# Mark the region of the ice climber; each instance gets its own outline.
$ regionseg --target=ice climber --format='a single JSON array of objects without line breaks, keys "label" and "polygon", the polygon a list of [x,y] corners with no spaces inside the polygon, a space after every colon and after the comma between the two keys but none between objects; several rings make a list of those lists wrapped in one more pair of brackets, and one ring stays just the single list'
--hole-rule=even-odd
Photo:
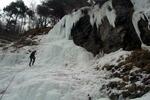
[{"label": "ice climber", "polygon": [[34,50],[30,55],[30,62],[29,64],[30,68],[32,65],[33,67],[36,57],[35,58],[36,50]]},{"label": "ice climber", "polygon": [[88,94],[88,100],[92,100],[91,96]]}]

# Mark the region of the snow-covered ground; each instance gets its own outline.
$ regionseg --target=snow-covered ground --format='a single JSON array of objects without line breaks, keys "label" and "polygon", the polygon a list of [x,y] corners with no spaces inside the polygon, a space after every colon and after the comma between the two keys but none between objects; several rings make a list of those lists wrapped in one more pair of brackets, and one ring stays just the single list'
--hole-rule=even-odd
[{"label": "snow-covered ground", "polygon": [[[1,96],[4,95],[3,96],[2,100],[88,100],[88,96],[86,95],[90,94],[91,95],[93,99],[97,100],[101,97],[99,89],[105,81],[104,78],[107,73],[104,71],[100,71],[100,72],[95,70],[94,61],[93,55],[82,48],[79,47],[74,45],[72,40],[63,39],[57,40],[58,39],[51,41],[53,42],[46,42],[47,40],[46,38],[44,43],[43,41],[39,47],[32,47],[32,49],[36,49],[38,50],[36,63],[34,67],[29,68],[28,63],[28,58],[29,54],[27,54],[27,50],[31,48],[27,47],[17,52],[19,53],[5,53],[7,54],[1,56],[0,79],[0,88]],[[4,91],[8,87],[7,91],[3,94]]]},{"label": "snow-covered ground", "polygon": [[[49,33],[49,34],[43,37],[40,45],[36,47],[25,47],[17,52],[13,53],[9,52],[13,50],[11,47],[8,51],[1,51],[0,56],[0,100],[88,100],[88,93],[92,98],[92,100],[109,100],[105,94],[101,93],[100,89],[104,83],[108,83],[107,76],[111,75],[107,71],[101,70],[102,71],[97,71],[94,69],[98,66],[102,66],[106,64],[118,64],[116,63],[120,56],[125,56],[131,53],[120,50],[110,54],[105,55],[101,58],[94,58],[92,54],[88,52],[84,49],[75,45],[71,39],[70,41],[70,32],[73,25],[82,15],[81,11],[78,11],[70,15],[66,15]],[[112,6],[110,1],[103,6],[103,10],[106,11],[104,14],[102,10],[96,10],[97,6],[94,10],[105,15],[95,17],[96,19],[91,19],[90,22],[97,21],[99,25],[103,17],[107,16],[109,19],[109,22],[115,27],[114,23],[115,19],[115,15],[114,11],[110,12],[106,10],[108,6]],[[29,50],[37,50],[37,57],[35,65],[30,68],[28,65],[29,61],[28,56],[29,58]],[[149,100],[150,95],[148,94],[141,98],[136,100]],[[109,18],[111,13],[112,16],[114,17]],[[96,12],[91,14],[97,14]],[[99,22],[97,19],[100,19]]]},{"label": "snow-covered ground", "polygon": [[[25,66],[17,65],[19,66],[15,68],[13,68],[13,70],[8,67],[4,70],[3,68],[3,73],[1,73],[3,76],[1,80],[1,86],[3,85],[2,89],[5,89],[14,76],[15,74],[15,77],[13,81],[6,92],[3,98],[3,100],[87,100],[87,94],[91,94],[94,98],[99,97],[99,89],[103,81],[101,77],[103,77],[104,73],[102,74],[97,73],[99,72],[95,72],[93,68],[84,68],[89,66],[76,66],[58,65],[48,66],[50,65],[36,65],[32,68],[28,68],[28,65],[24,71],[24,67]],[[17,68],[21,66],[23,69],[19,73],[16,71],[20,70]]]}]

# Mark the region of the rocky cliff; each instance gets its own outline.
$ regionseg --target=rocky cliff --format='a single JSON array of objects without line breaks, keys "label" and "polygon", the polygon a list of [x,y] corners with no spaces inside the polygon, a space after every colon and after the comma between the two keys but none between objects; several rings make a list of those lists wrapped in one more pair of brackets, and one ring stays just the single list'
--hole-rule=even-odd
[{"label": "rocky cliff", "polygon": [[[150,45],[150,31],[148,27],[148,18],[144,11],[139,11],[141,12],[136,11],[134,4],[134,3],[129,0],[113,0],[107,1],[109,0],[103,0],[103,2],[99,4],[100,6],[95,7],[81,10],[82,14],[82,17],[75,23],[74,24],[71,31],[71,35],[73,39],[75,44],[83,47],[89,51],[96,55],[97,54],[102,50],[106,53],[111,53],[109,52],[115,51],[121,48],[125,50],[129,50],[140,49],[142,44]],[[94,20],[91,24],[91,19],[97,19],[95,20]],[[114,19],[113,21],[114,25],[112,25],[111,20]],[[139,29],[141,34],[136,30]],[[139,15],[135,17],[135,13]],[[137,23],[137,26],[135,26],[135,23]],[[134,0],[132,1],[136,1],[138,0]],[[111,18],[114,17],[115,17],[116,18]],[[145,17],[140,17],[143,16]],[[100,24],[99,22],[100,19]]]}]

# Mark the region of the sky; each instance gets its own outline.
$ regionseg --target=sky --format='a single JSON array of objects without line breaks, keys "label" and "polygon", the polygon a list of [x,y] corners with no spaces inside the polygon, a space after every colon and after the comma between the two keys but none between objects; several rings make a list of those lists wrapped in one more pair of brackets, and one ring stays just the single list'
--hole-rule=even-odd
[{"label": "sky", "polygon": [[[8,5],[13,1],[17,1],[15,0],[0,0],[0,9],[2,9],[7,5]],[[32,1],[35,5],[40,3],[41,0],[23,0],[27,6],[30,6],[31,4]]]}]

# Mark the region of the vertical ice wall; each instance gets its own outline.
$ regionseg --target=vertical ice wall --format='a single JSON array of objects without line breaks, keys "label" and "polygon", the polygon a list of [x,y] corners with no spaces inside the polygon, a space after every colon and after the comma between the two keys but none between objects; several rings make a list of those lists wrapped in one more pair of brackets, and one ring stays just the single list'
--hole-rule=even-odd
[{"label": "vertical ice wall", "polygon": [[108,21],[109,19],[110,26],[111,24],[114,28],[115,26],[115,22],[116,16],[115,11],[112,6],[112,0],[109,1],[105,3],[104,4],[100,9],[99,5],[94,6],[94,8],[93,8],[89,11],[90,21],[91,25],[94,25],[96,22],[97,27],[102,24],[102,21],[104,17],[107,17]]},{"label": "vertical ice wall", "polygon": [[97,26],[101,25],[101,21],[102,21],[104,17],[107,17],[109,21],[110,24],[114,27],[115,27],[115,21],[116,15],[114,9],[113,9],[111,0],[107,2],[101,7],[100,9],[98,5],[97,5],[93,7],[86,7],[82,8],[77,11],[65,16],[60,20],[43,40],[42,39],[40,50],[41,53],[39,58],[44,58],[42,59],[38,59],[40,60],[44,63],[48,63],[53,62],[57,63],[72,62],[76,62],[78,61],[83,62],[83,60],[88,58],[87,55],[88,55],[91,57],[86,50],[80,47],[76,46],[73,42],[70,37],[71,33],[71,28],[72,30],[73,25],[75,25],[78,20],[84,16],[84,10],[86,10],[89,12],[87,13],[90,17],[90,19],[91,25],[97,24]]},{"label": "vertical ice wall", "polygon": [[[74,24],[76,24],[76,23],[80,18],[84,16],[83,10],[87,10],[88,12],[89,17],[90,15],[90,21],[91,25],[94,25],[95,22],[97,25],[98,26],[102,24],[101,22],[105,16],[106,17],[107,17],[109,21],[110,24],[114,27],[115,27],[115,22],[116,16],[115,11],[112,6],[112,0],[111,0],[107,2],[101,7],[101,8],[97,5],[93,7],[84,7],[75,12],[74,12],[71,14],[64,16],[54,27],[49,33],[47,37],[46,38],[46,42],[49,41],[51,41],[57,39],[69,39],[70,33],[71,35],[71,30]],[[45,39],[44,40],[45,42]]]}]

